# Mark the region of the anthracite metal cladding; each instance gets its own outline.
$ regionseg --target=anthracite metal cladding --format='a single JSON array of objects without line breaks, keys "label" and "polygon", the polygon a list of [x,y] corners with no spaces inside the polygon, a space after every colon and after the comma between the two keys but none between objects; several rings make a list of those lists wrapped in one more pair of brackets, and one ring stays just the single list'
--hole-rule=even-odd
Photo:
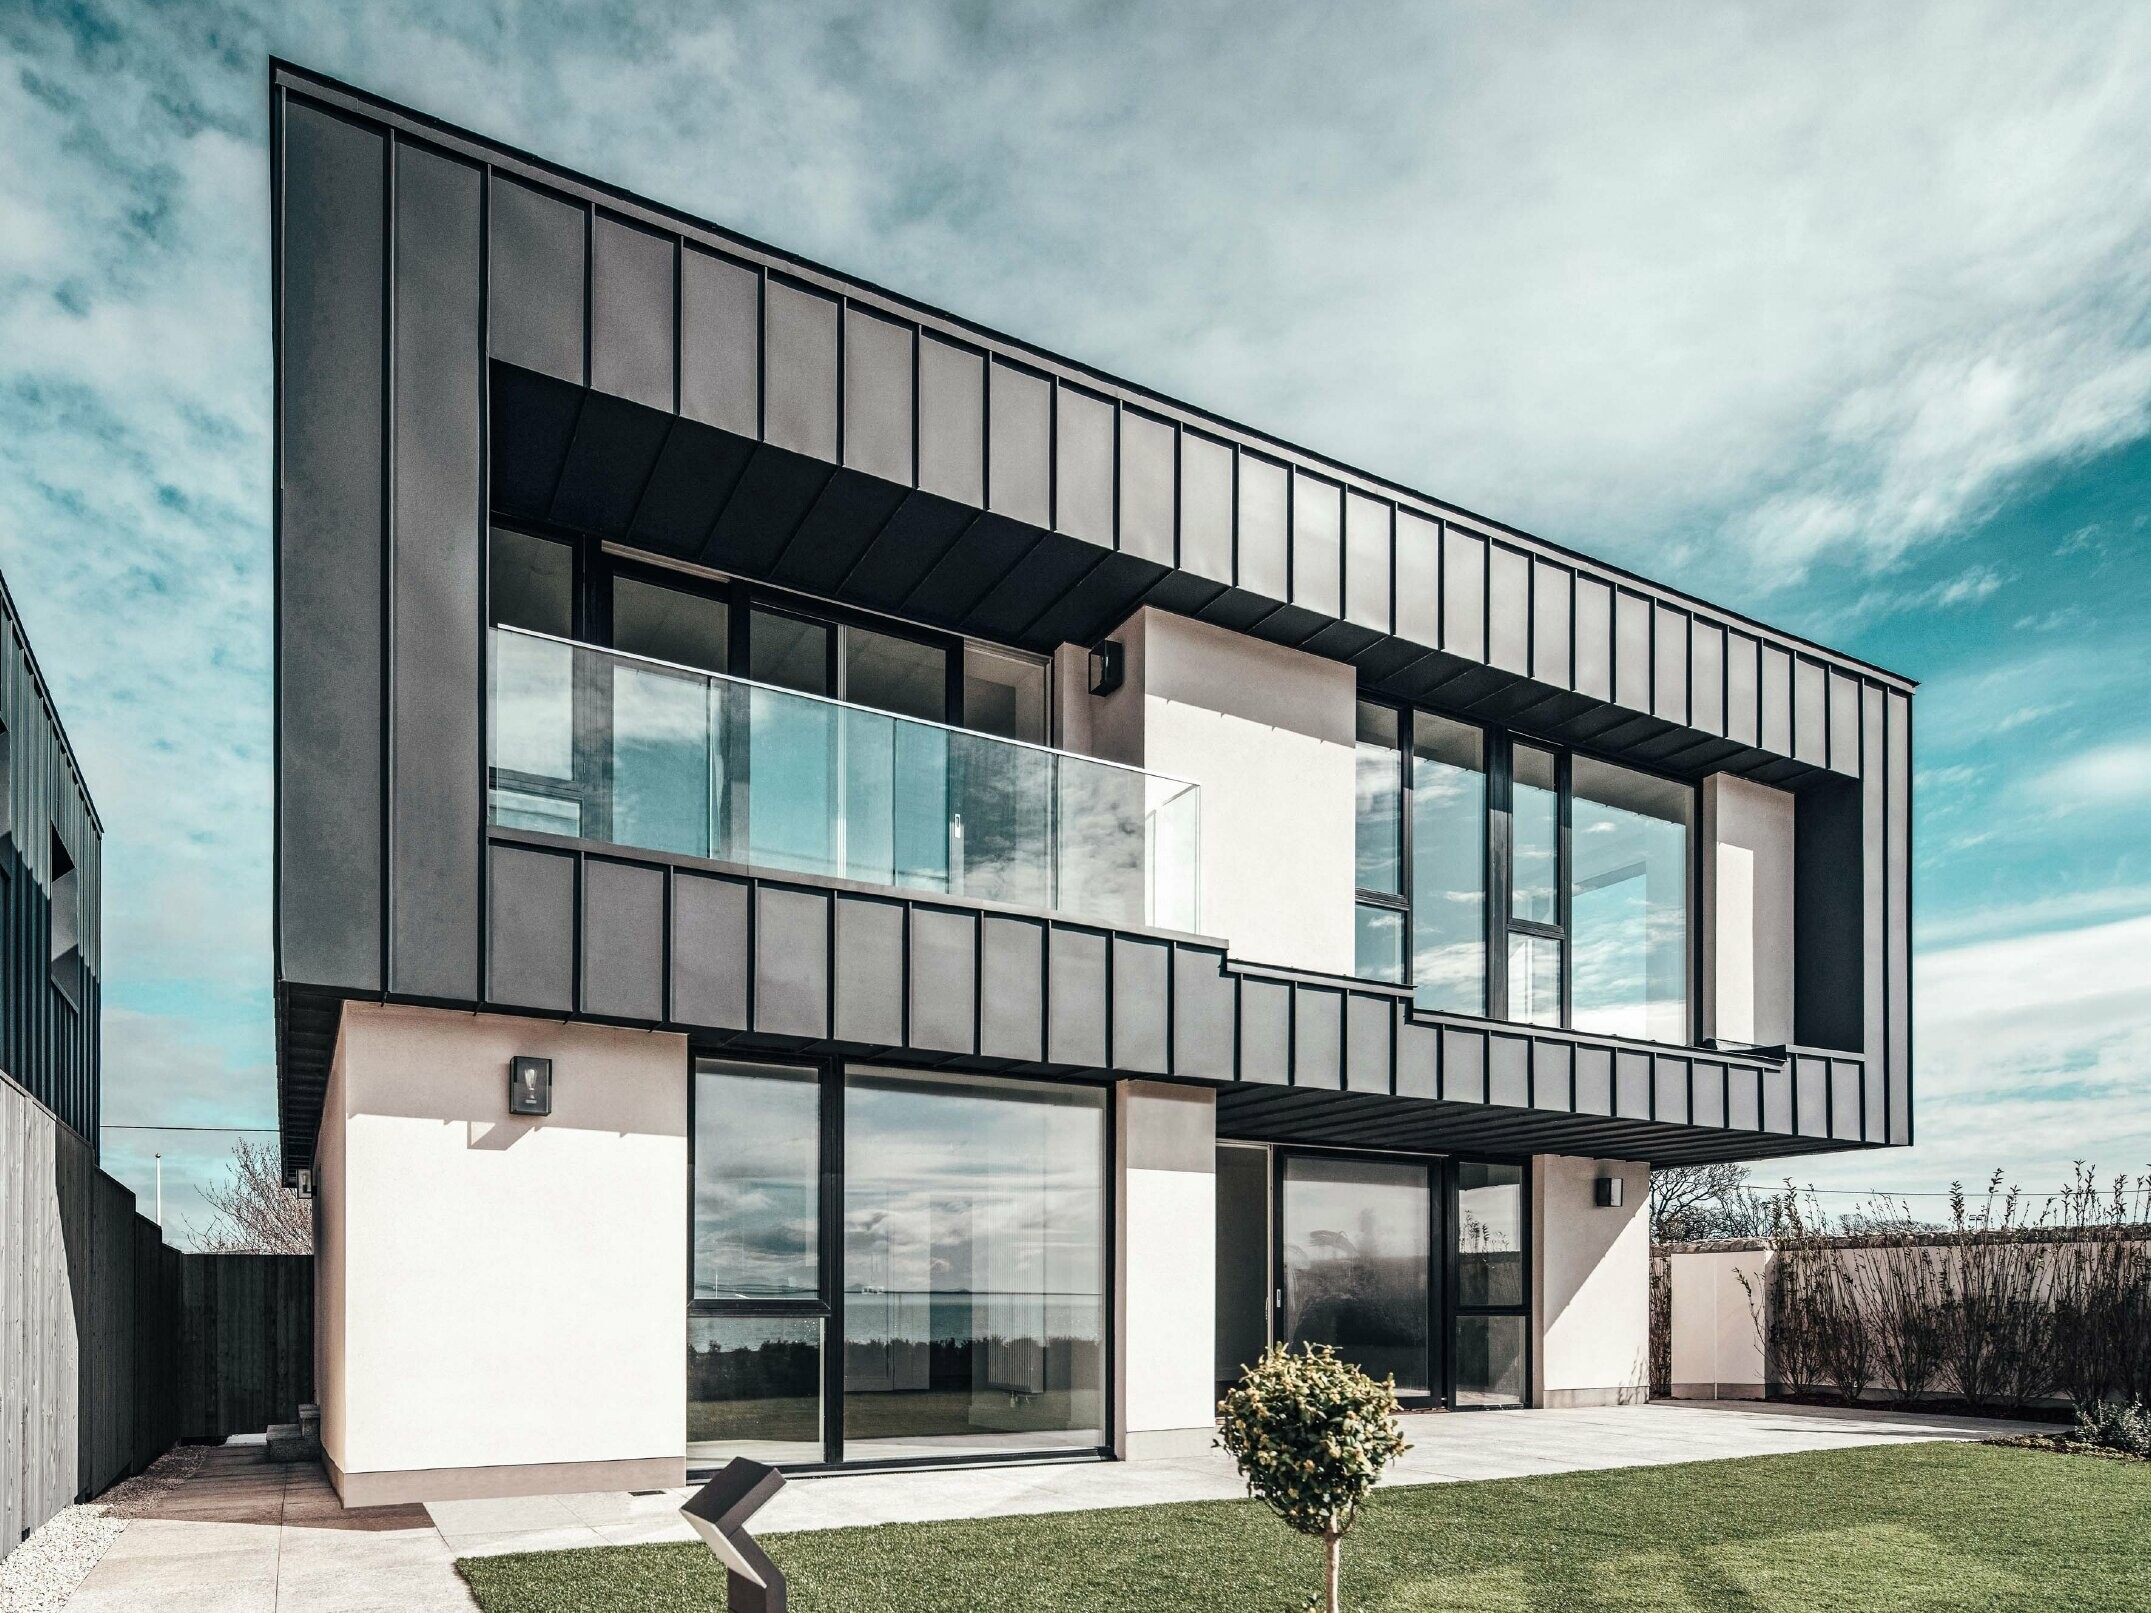
[{"label": "anthracite metal cladding", "polygon": [[[94,1153],[100,1146],[101,1100],[100,1066],[102,826],[4,581],[0,578],[0,1071],[4,1071],[87,1141]],[[71,916],[76,942],[72,953],[55,960],[55,883],[69,915],[60,920],[63,943]],[[71,878],[57,877],[71,864]]]},{"label": "anthracite metal cladding", "polygon": [[[1471,1104],[1591,1146],[1662,1160],[1909,1140],[1910,686],[1903,680],[1459,510],[283,66],[273,76],[278,245],[278,968],[286,1162],[308,1154],[338,999],[351,995],[565,1013],[929,1061],[1156,1073],[1239,1083],[1229,1096],[1244,1124],[1261,1104],[1385,1106],[1379,1124],[1408,1127],[1414,1102],[1458,1125]],[[1778,1065],[1421,1016],[1386,989],[1274,976],[1185,938],[1111,934],[1026,916],[573,848],[485,830],[484,550],[489,510],[1034,650],[1094,640],[1146,602],[1354,664],[1370,697],[1428,704],[1694,777],[1723,769],[1797,791],[1801,841],[1843,868],[1843,881],[1802,898],[1803,952],[1841,1011],[1802,1025],[1829,1044]]]}]

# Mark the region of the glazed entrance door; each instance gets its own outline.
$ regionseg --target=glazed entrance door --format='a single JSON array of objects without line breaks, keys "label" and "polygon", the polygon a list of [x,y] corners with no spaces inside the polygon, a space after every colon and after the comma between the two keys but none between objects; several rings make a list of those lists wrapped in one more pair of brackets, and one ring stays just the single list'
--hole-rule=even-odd
[{"label": "glazed entrance door", "polygon": [[1279,1212],[1279,1337],[1289,1343],[1327,1344],[1377,1378],[1393,1375],[1399,1398],[1425,1400],[1438,1392],[1441,1364],[1435,1349],[1434,1221],[1437,1162],[1288,1153],[1281,1162]]}]

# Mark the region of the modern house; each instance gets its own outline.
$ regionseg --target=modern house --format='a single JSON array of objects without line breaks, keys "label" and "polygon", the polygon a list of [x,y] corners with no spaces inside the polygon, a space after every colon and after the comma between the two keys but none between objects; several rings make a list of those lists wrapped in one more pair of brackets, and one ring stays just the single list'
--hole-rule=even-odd
[{"label": "modern house", "polygon": [[0,579],[0,1069],[82,1139],[94,1161],[100,1138],[101,845],[102,826],[4,579]]},{"label": "modern house", "polygon": [[331,1473],[347,1503],[672,1484],[741,1452],[799,1467],[1151,1456],[1206,1447],[1217,1387],[1272,1339],[1333,1342],[1430,1408],[1622,1403],[1646,1395],[1648,1169],[1912,1140],[1908,680],[1337,462],[289,66],[272,70],[277,410],[277,1004],[283,1155],[318,1199],[318,1388]]}]

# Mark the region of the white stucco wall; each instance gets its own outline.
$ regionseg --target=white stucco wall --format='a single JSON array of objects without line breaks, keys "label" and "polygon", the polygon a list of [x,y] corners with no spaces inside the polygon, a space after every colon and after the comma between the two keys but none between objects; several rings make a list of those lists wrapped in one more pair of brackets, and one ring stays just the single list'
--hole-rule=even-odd
[{"label": "white stucco wall", "polygon": [[1355,673],[1351,667],[1157,610],[1144,609],[1112,636],[1126,647],[1126,681],[1121,691],[1102,699],[1088,696],[1082,677],[1062,675],[1061,744],[1190,781],[1201,787],[1201,932],[1224,939],[1239,959],[1341,974],[1353,971]]},{"label": "white stucco wall", "polygon": [[[1642,1403],[1649,1392],[1649,1171],[1646,1165],[1539,1155],[1532,1171],[1535,1335],[1532,1403],[1552,1406]],[[1618,1208],[1596,1207],[1594,1182],[1601,1174],[1624,1179],[1624,1204]]]},{"label": "white stucco wall", "polygon": [[1701,819],[1703,842],[1702,913],[1704,957],[1703,1018],[1705,1036],[1761,1045],[1783,1044],[1793,1040],[1795,798],[1791,793],[1720,773],[1703,781]]},{"label": "white stucco wall", "polygon": [[344,1120],[344,1043],[339,1037],[323,1102],[314,1155],[315,1399],[321,1414],[320,1438],[333,1461],[345,1450],[345,1380],[342,1344],[345,1329],[344,1238],[345,1223]]},{"label": "white stucco wall", "polygon": [[1215,1093],[1208,1089],[1127,1080],[1116,1087],[1117,1224],[1116,1229],[1116,1452],[1127,1459],[1200,1454],[1209,1448],[1214,1420],[1215,1290]]},{"label": "white stucco wall", "polygon": [[1759,1295],[1772,1256],[1768,1250],[1674,1253],[1667,1257],[1671,1293],[1670,1318],[1671,1390],[1674,1399],[1762,1398],[1765,1382],[1765,1360],[1748,1288],[1739,1280],[1744,1272]]},{"label": "white stucco wall", "polygon": [[[524,1018],[357,1004],[345,1008],[325,1136],[341,1135],[341,1167],[326,1171],[341,1255],[326,1262],[324,1439],[349,1501],[612,1487],[679,1479],[684,1457],[685,1379],[683,1280],[687,1258],[686,1044],[683,1037]],[[506,1069],[515,1053],[554,1060],[553,1114],[540,1119],[506,1114]]]}]

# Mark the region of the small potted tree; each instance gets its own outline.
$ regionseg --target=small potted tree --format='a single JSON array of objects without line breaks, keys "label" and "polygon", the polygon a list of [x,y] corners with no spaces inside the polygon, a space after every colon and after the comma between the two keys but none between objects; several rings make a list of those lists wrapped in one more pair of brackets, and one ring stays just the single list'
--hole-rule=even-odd
[{"label": "small potted tree", "polygon": [[1221,1403],[1218,1445],[1233,1456],[1251,1494],[1265,1502],[1290,1528],[1324,1541],[1326,1613],[1340,1613],[1340,1543],[1356,1521],[1360,1507],[1388,1463],[1407,1448],[1394,1422],[1397,1406],[1392,1379],[1378,1381],[1338,1356],[1333,1346],[1307,1346],[1296,1352],[1283,1345],[1272,1345]]}]

